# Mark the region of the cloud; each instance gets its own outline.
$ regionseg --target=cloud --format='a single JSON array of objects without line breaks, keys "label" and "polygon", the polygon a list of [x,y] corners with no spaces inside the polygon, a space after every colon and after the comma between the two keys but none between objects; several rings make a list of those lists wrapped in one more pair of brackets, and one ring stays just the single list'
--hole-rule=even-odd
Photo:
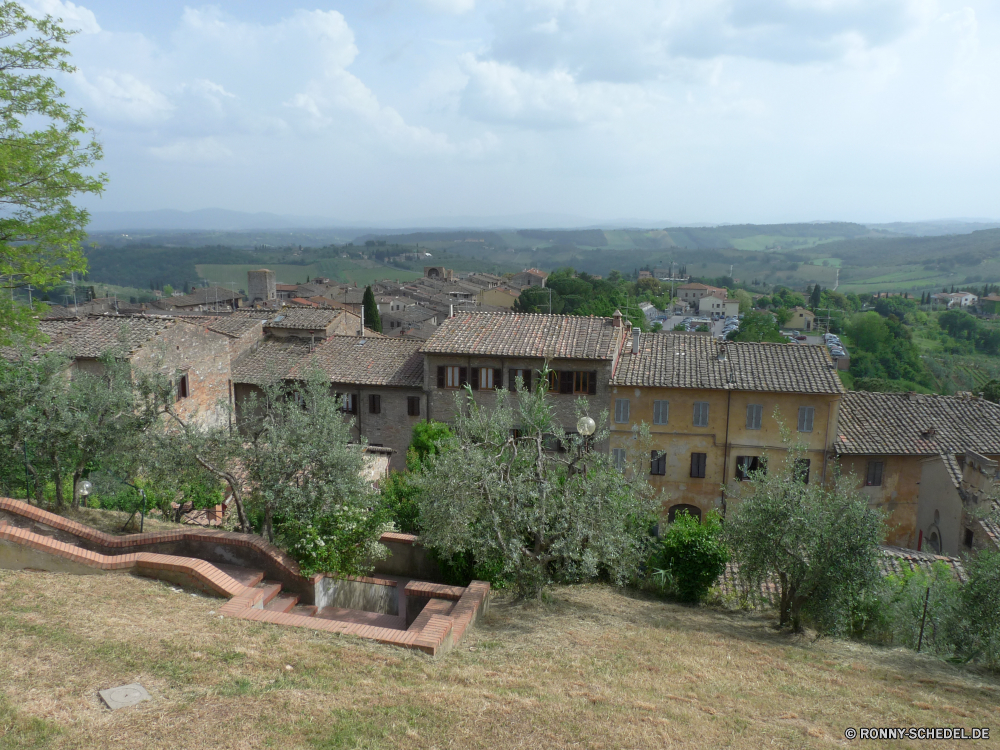
[{"label": "cloud", "polygon": [[233,156],[232,150],[223,144],[217,138],[208,137],[192,139],[179,139],[162,146],[149,147],[149,152],[158,159],[171,162],[199,163],[214,162],[228,159]]},{"label": "cloud", "polygon": [[95,15],[92,11],[67,0],[29,0],[22,4],[30,14],[37,16],[51,15],[55,18],[61,18],[66,28],[79,31],[84,34],[95,34],[101,31]]},{"label": "cloud", "polygon": [[475,0],[422,0],[423,5],[436,12],[457,15],[467,14],[475,8]]},{"label": "cloud", "polygon": [[81,70],[72,75],[77,84],[96,107],[99,114],[120,121],[126,121],[138,123],[148,123],[161,120],[174,110],[174,106],[167,96],[148,83],[129,73],[113,71],[98,75],[92,80]]}]

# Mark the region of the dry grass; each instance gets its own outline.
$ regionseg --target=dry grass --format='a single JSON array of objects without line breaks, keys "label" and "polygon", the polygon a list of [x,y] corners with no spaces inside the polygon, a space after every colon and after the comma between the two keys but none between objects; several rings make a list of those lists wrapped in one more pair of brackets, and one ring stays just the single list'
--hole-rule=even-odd
[{"label": "dry grass", "polygon": [[[82,507],[78,508],[65,507],[62,511],[53,511],[66,518],[91,527],[112,535],[118,535],[139,533],[141,517],[137,514],[130,519],[131,514],[126,512]],[[147,514],[143,523],[143,532],[171,531],[180,528],[199,528],[199,527],[173,523],[164,519],[158,510],[154,510],[151,514]]]},{"label": "dry grass", "polygon": [[[440,660],[359,640],[218,617],[219,600],[174,591],[168,584],[126,576],[88,577],[0,570],[0,747],[111,748],[424,748],[827,747],[841,744],[847,726],[995,726],[1000,693],[1000,680],[908,653],[825,639],[816,642],[775,632],[764,619],[666,604],[595,585],[556,589],[548,603],[524,605],[501,601],[454,652]],[[145,684],[154,700],[112,713],[100,705],[97,690],[134,681]],[[998,738],[976,746],[1000,747]],[[918,746],[894,741],[892,747]],[[864,742],[867,748],[890,743]]]}]

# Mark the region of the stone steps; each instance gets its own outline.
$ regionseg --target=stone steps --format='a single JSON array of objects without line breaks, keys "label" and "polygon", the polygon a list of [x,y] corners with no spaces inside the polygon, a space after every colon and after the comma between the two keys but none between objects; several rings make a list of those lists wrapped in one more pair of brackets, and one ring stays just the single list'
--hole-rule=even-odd
[{"label": "stone steps", "polygon": [[295,608],[299,600],[299,596],[286,593],[280,593],[264,606],[264,609],[271,611],[284,612],[288,612]]}]

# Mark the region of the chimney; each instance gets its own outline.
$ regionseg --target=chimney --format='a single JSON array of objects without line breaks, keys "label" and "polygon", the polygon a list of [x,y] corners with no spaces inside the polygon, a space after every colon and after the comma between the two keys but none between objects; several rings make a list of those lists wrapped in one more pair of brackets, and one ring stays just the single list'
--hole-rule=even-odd
[{"label": "chimney", "polygon": [[725,362],[727,359],[727,347],[725,343],[720,343],[718,350],[717,357],[718,362]]},{"label": "chimney", "polygon": [[637,326],[632,329],[632,351],[633,355],[638,355],[640,352],[640,339],[641,329]]},{"label": "chimney", "polygon": [[620,310],[616,310],[612,317],[613,323],[613,327],[618,328],[622,327],[622,314]]},{"label": "chimney", "polygon": [[450,318],[454,317],[454,306],[453,304],[449,304],[449,312],[448,317]]}]

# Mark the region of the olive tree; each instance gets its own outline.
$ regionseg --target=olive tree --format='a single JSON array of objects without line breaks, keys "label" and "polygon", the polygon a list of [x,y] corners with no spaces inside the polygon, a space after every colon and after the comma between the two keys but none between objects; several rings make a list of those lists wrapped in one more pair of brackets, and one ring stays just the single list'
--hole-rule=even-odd
[{"label": "olive tree", "polygon": [[[658,503],[639,463],[643,448],[631,452],[638,463],[619,469],[605,449],[594,450],[608,441],[607,414],[599,415],[597,433],[588,438],[566,432],[555,419],[543,376],[534,391],[525,390],[519,380],[515,394],[498,389],[496,405],[488,409],[477,404],[469,389],[456,395],[457,412],[452,435],[445,438],[439,453],[427,456],[425,467],[412,480],[419,486],[419,522],[423,542],[445,558],[469,554],[511,582],[519,595],[538,597],[550,580],[576,581],[606,574],[614,583],[623,583],[635,574],[648,553],[649,532]],[[585,414],[586,400],[577,401],[578,417]]]},{"label": "olive tree", "polygon": [[773,454],[762,468],[749,472],[747,479],[730,487],[730,512],[724,529],[741,582],[747,591],[758,592],[764,583],[774,583],[779,594],[776,603],[781,625],[800,631],[804,617],[822,631],[845,632],[856,627],[854,619],[862,603],[878,595],[882,582],[879,566],[879,546],[884,536],[884,524],[880,512],[872,508],[858,490],[855,476],[835,475],[832,482],[826,485],[803,469],[802,451],[791,446],[782,458]]},{"label": "olive tree", "polygon": [[177,461],[192,460],[229,485],[243,531],[257,530],[271,542],[282,545],[299,563],[304,573],[331,572],[356,575],[370,572],[375,561],[385,557],[389,551],[378,542],[382,534],[392,528],[387,509],[366,476],[366,461],[362,444],[351,443],[351,421],[345,419],[341,399],[334,394],[322,372],[309,373],[305,381],[290,383],[275,381],[263,385],[260,394],[252,394],[241,404],[239,425],[233,431],[225,426],[207,428],[192,426],[168,408],[174,427],[165,438]]}]

